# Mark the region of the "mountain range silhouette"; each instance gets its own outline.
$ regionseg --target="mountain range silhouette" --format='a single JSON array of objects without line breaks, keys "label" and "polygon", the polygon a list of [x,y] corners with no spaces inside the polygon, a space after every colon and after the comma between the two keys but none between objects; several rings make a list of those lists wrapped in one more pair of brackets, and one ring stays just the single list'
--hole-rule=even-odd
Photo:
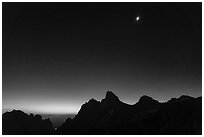
[{"label": "mountain range silhouette", "polygon": [[55,131],[50,120],[49,119],[43,120],[40,115],[28,115],[22,111],[16,110],[9,112],[4,113],[2,122],[3,134],[47,134],[70,135],[128,135],[198,135],[202,134],[202,97],[196,98],[184,95],[178,98],[173,98],[167,102],[161,103],[148,96],[142,96],[136,104],[132,105],[127,104],[122,102],[113,92],[109,91],[106,94],[105,98],[100,101],[98,101],[92,98],[87,102],[81,106],[81,108],[78,113],[73,119],[67,118],[65,122]]},{"label": "mountain range silhouette", "polygon": [[2,128],[3,135],[7,134],[14,135],[41,135],[52,134],[54,133],[54,129],[52,124],[50,120],[48,119],[43,120],[41,116],[42,115],[35,115],[31,114],[29,115],[20,110],[12,110],[14,111],[4,113],[2,117]]}]

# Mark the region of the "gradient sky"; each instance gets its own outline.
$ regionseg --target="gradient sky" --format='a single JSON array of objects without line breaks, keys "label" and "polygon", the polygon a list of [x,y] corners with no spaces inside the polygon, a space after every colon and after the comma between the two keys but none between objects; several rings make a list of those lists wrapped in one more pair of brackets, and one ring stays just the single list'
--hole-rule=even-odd
[{"label": "gradient sky", "polygon": [[[135,104],[142,95],[148,95],[160,101],[166,101],[173,97],[178,97],[183,94],[195,97],[201,96],[202,90],[202,3],[9,3],[3,2],[3,14],[2,19],[3,27],[2,38],[3,42],[2,47],[3,60],[2,67],[2,89],[3,111],[14,109],[20,109],[26,112],[55,114],[72,113],[77,113],[81,105],[92,98],[99,100],[105,97],[106,91],[111,90],[124,102],[131,104]],[[140,16],[140,20],[136,21],[136,16]]]}]

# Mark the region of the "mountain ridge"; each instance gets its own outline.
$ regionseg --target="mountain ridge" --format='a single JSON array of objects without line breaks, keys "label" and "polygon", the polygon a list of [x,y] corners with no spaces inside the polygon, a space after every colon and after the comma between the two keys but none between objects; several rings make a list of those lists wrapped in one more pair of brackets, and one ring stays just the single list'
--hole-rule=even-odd
[{"label": "mountain ridge", "polygon": [[[160,102],[146,95],[142,96],[136,104],[131,105],[124,103],[112,92],[108,91],[106,94],[105,98],[100,101],[93,99],[87,103],[81,105],[86,107],[82,112],[80,108],[80,112],[71,120],[69,120],[69,123],[63,123],[63,125],[57,129],[57,134],[185,134],[185,127],[181,125],[178,126],[177,129],[171,127],[174,124],[176,125],[177,120],[173,121],[175,123],[171,123],[170,121],[165,121],[164,117],[172,118],[178,119],[177,118],[185,124],[190,124],[186,122],[188,118],[193,119],[190,117],[195,117],[195,119],[201,119],[202,116],[197,117],[197,113],[202,114],[202,108],[200,104],[202,105],[202,97],[195,98],[189,96],[183,95],[178,98],[173,99],[166,102]],[[170,110],[175,113],[185,115],[186,112],[189,116],[185,118],[178,116],[174,115],[170,116],[165,112],[172,113],[168,111]],[[195,126],[199,125],[199,131],[195,130],[187,134],[201,134],[201,124],[196,120]],[[167,127],[159,124],[164,123],[168,125],[169,122],[171,126]],[[189,111],[190,110],[195,110],[196,114]],[[135,125],[139,129],[137,130],[134,129]],[[200,107],[196,107],[197,104]],[[168,131],[171,129],[173,131]]]},{"label": "mountain ridge", "polygon": [[[160,102],[146,95],[141,96],[138,102],[132,105],[123,102],[111,91],[107,91],[105,97],[100,102],[93,98],[84,103],[77,114],[74,118],[68,118],[54,132],[53,125],[49,126],[49,132],[38,132],[34,131],[30,132],[13,132],[11,133],[7,132],[3,132],[3,134],[64,134],[62,135],[69,134],[78,135],[82,134],[86,135],[90,134],[100,135],[104,134],[117,135],[122,135],[126,134],[133,135],[139,134],[143,135],[168,134],[202,134],[202,97],[198,97],[196,98],[185,95],[183,95],[177,98],[173,98],[165,102]],[[49,119],[43,121],[40,115],[27,114],[22,111],[18,110],[13,110],[13,111],[4,113],[3,116],[3,126],[2,124],[3,131],[8,131],[8,129],[11,129],[13,124],[8,122],[8,118],[4,118],[10,114],[16,115],[14,117],[23,117],[19,115],[19,114],[24,116],[21,120],[33,118],[38,119],[38,121],[42,121],[41,124],[47,122],[52,124]],[[14,119],[11,116],[10,119]],[[17,125],[22,123],[16,123]],[[26,127],[24,130],[28,130]]]}]

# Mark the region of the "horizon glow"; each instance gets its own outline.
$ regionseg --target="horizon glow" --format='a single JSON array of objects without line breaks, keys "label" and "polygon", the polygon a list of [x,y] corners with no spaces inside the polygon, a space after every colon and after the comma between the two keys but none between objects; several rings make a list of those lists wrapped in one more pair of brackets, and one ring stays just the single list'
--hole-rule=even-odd
[{"label": "horizon glow", "polygon": [[104,98],[107,91],[110,90],[123,102],[129,104],[135,104],[141,96],[145,95],[149,96],[158,101],[164,102],[172,98],[177,98],[183,95],[187,95],[197,97],[202,95],[202,11],[202,5],[198,3],[171,3],[171,6],[167,3],[160,4],[156,3],[123,3],[119,4],[113,3],[57,3],[47,3],[9,3],[6,2],[2,4],[2,73],[2,111],[18,109],[31,113],[50,113],[55,114],[76,113],[80,110],[80,106],[92,98],[100,101]]}]

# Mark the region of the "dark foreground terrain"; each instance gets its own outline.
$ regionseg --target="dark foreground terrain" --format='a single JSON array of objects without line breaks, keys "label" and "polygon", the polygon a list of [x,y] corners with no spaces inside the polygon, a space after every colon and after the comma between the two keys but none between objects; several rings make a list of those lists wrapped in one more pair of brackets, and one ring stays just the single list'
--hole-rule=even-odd
[{"label": "dark foreground terrain", "polygon": [[2,121],[3,134],[63,134],[91,134],[100,135],[105,134],[122,135],[120,134],[129,135],[139,134],[144,135],[170,135],[168,134],[177,135],[181,134],[184,135],[198,135],[202,134],[202,97],[195,98],[188,96],[182,96],[178,98],[173,98],[167,102],[161,103],[147,96],[142,96],[138,102],[133,105],[129,105],[124,103],[120,101],[118,97],[112,93],[113,92],[108,91],[105,98],[101,101],[99,101],[92,99],[82,105],[81,109],[78,113],[73,119],[69,118],[55,131],[54,128],[50,120],[48,119],[43,120],[40,115],[29,115],[19,110],[14,110],[3,114]]},{"label": "dark foreground terrain", "polygon": [[12,110],[14,111],[4,113],[2,117],[2,134],[21,135],[21,134],[30,135],[39,135],[48,134],[52,134],[54,133],[54,129],[52,124],[50,120],[48,119],[43,120],[41,115],[35,115],[31,114],[29,115],[19,110]]}]

